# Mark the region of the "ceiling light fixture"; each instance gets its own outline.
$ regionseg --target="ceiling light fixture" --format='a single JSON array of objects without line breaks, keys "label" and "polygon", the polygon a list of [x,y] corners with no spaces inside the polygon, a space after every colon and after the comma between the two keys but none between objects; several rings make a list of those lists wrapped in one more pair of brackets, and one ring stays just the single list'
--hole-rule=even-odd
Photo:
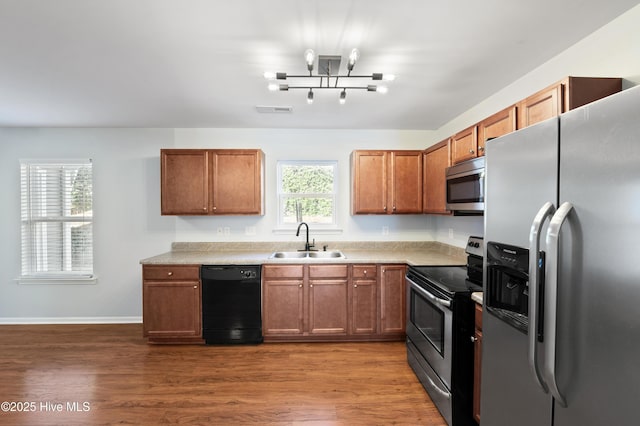
[{"label": "ceiling light fixture", "polygon": [[[374,92],[385,93],[389,90],[386,86],[370,85],[353,85],[350,79],[369,79],[375,81],[393,81],[396,77],[391,74],[374,73],[367,75],[352,75],[353,68],[360,58],[360,51],[354,48],[348,56],[347,73],[340,75],[340,64],[343,57],[336,55],[318,55],[317,60],[317,74],[313,74],[316,57],[315,52],[311,49],[307,49],[304,53],[304,58],[307,65],[308,75],[289,75],[284,72],[265,72],[264,77],[269,80],[268,88],[272,91],[286,91],[296,89],[303,89],[308,90],[307,100],[309,104],[313,103],[314,94],[312,90],[327,89],[340,90],[339,104],[346,103],[346,90],[365,90]],[[309,84],[302,83],[298,85],[279,84],[274,80],[286,80],[290,78],[301,79],[310,79]],[[350,82],[345,84],[342,82]]]}]

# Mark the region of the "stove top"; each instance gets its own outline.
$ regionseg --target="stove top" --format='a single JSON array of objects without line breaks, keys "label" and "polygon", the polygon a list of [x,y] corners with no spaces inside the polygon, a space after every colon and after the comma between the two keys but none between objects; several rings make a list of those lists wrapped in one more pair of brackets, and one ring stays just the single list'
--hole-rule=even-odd
[{"label": "stove top", "polygon": [[482,291],[482,286],[478,285],[467,279],[467,268],[465,264],[458,266],[412,266],[408,268],[418,276],[436,286],[445,292],[452,295],[456,293]]}]

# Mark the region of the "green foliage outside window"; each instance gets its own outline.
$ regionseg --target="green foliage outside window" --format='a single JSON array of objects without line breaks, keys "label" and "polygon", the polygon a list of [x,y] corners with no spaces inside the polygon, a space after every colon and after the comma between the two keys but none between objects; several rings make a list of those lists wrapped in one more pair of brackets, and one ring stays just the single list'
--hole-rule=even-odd
[{"label": "green foliage outside window", "polygon": [[285,223],[295,223],[303,220],[314,223],[333,223],[334,195],[334,165],[318,165],[288,164],[281,167],[281,192],[283,196],[283,219]]}]

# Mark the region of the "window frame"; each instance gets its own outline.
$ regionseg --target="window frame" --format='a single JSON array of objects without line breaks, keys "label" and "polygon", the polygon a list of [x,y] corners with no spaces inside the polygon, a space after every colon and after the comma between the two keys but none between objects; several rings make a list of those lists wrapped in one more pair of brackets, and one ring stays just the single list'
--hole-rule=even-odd
[{"label": "window frame", "polygon": [[[295,230],[300,222],[285,224],[283,208],[285,198],[304,198],[314,197],[331,198],[333,210],[332,215],[333,219],[332,223],[307,222],[302,218],[308,225],[313,227],[315,231],[326,231],[330,232],[341,231],[339,228],[338,205],[338,193],[339,165],[338,160],[278,160],[276,164],[277,173],[276,192],[277,216],[277,226],[276,231],[280,230],[285,231]],[[287,193],[283,191],[282,170],[283,166],[297,166],[331,166],[333,170],[333,186],[331,194],[321,193],[309,193],[297,194]]]},{"label": "window frame", "polygon": [[[21,266],[20,275],[17,280],[19,284],[91,284],[96,283],[94,251],[94,221],[93,207],[95,199],[93,188],[94,175],[92,159],[20,159],[20,184]],[[61,232],[56,246],[63,257],[59,262],[60,269],[37,271],[39,261],[48,261],[40,259],[36,247],[43,247],[42,234],[37,228],[41,223],[58,223],[62,225]],[[73,182],[69,178],[70,174],[65,174],[65,169],[78,171],[87,167],[90,173],[88,180],[91,185],[90,201],[91,205],[90,213],[77,217],[72,216],[70,197],[73,191]],[[50,186],[35,191],[32,180],[38,171],[60,167],[60,186],[54,185],[52,193],[57,194],[56,199],[60,204],[54,207],[60,210],[54,214],[35,215],[37,209],[44,206],[51,207],[47,200],[36,203],[35,200],[50,195]],[[88,267],[76,271],[70,270],[73,260],[63,258],[73,256],[73,226],[91,225],[88,245],[90,252]]]}]

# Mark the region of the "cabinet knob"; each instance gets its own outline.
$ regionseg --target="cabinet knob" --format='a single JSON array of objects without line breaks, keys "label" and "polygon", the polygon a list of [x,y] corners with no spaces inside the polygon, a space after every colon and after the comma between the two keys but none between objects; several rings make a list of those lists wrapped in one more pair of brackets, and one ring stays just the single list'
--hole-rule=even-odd
[{"label": "cabinet knob", "polygon": [[485,150],[485,148],[484,147],[480,147],[477,149],[481,152],[484,152]]},{"label": "cabinet knob", "polygon": [[214,206],[213,209],[214,211],[218,208]]},{"label": "cabinet knob", "polygon": [[174,273],[170,271],[166,274],[169,276],[172,276],[173,274]]},{"label": "cabinet knob", "polygon": [[478,339],[474,336],[471,336],[471,342],[475,343]]},{"label": "cabinet knob", "polygon": [[310,288],[314,287],[313,286],[313,284],[310,284]]},{"label": "cabinet knob", "polygon": [[354,284],[354,288],[357,288],[359,286],[356,284]]},{"label": "cabinet knob", "polygon": [[387,211],[387,207],[385,204],[384,209],[384,211]]},{"label": "cabinet knob", "polygon": [[474,150],[472,149],[470,150],[469,151],[470,154],[474,154]]},{"label": "cabinet knob", "polygon": [[367,270],[364,270],[363,273],[365,276],[367,274]]},{"label": "cabinet knob", "polygon": [[304,286],[301,284],[299,284],[299,288],[302,288]]},{"label": "cabinet knob", "polygon": [[394,205],[392,209],[394,210],[392,211],[396,211],[396,206]]},{"label": "cabinet knob", "polygon": [[195,285],[194,284],[193,288],[196,289],[199,287]]}]

